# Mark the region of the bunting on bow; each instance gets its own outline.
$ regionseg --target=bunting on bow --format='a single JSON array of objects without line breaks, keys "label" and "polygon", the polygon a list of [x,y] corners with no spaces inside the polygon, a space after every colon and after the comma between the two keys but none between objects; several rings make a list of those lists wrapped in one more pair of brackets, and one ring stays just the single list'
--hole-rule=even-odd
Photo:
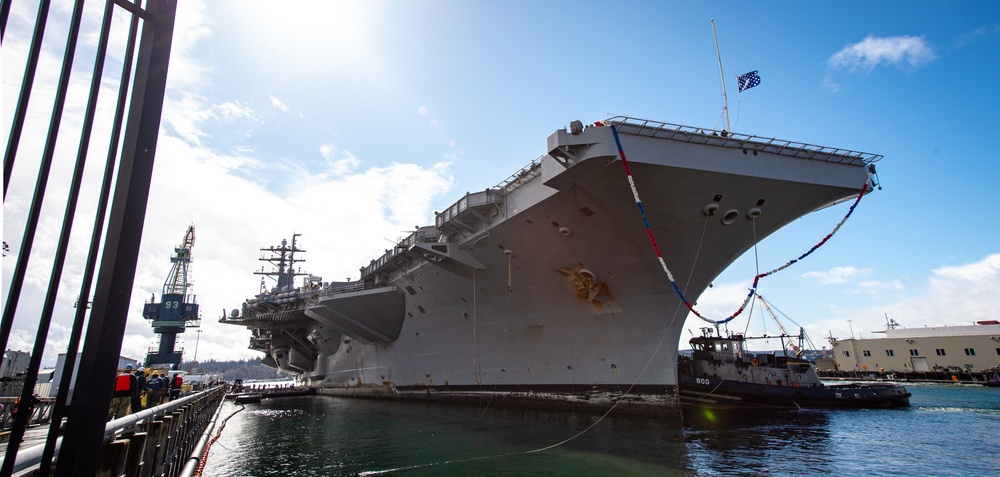
[{"label": "bunting on bow", "polygon": [[[697,311],[684,295],[667,265],[658,245],[648,220],[626,158],[616,127],[612,125],[611,127],[626,175],[653,249],[662,268],[665,272],[672,288],[692,314],[705,321],[714,324],[725,324],[732,320],[742,313],[755,293],[760,279],[785,269],[807,257],[824,244],[836,233],[851,215],[862,198],[869,189],[872,176],[871,169],[856,199],[846,214],[830,233],[806,252],[777,268],[767,272],[757,274],[753,280],[753,284],[741,306],[732,314],[723,320],[713,320],[706,317]],[[756,76],[756,72],[748,73]]]}]

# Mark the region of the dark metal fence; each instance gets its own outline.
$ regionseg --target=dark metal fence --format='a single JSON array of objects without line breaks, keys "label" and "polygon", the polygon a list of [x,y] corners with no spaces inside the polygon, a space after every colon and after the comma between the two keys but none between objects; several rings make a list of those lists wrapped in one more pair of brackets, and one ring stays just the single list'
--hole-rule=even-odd
[{"label": "dark metal fence", "polygon": [[[37,322],[35,341],[0,475],[10,475],[28,423],[32,394],[45,348],[81,191],[88,150],[100,139],[91,137],[94,130],[107,130],[107,156],[99,194],[90,198],[97,206],[88,248],[75,317],[72,324],[62,382],[69,384],[82,340],[79,369],[71,401],[66,386],[60,388],[52,412],[51,425],[40,461],[41,474],[48,475],[55,455],[55,444],[61,431],[62,443],[55,467],[55,475],[93,475],[98,467],[107,413],[111,400],[119,352],[122,344],[151,179],[176,11],[176,0],[147,0],[146,5],[119,0],[74,1],[53,103],[43,115],[48,117],[48,126],[39,155],[24,147],[31,135],[23,135],[42,46],[48,30],[50,0],[41,0],[31,30],[31,39],[4,155],[4,204],[6,208],[14,168],[39,167],[20,242],[5,238],[4,255],[16,261],[7,291],[0,329],[0,352],[7,347],[29,265],[33,271],[51,266],[45,298]],[[32,254],[43,202],[46,198],[59,133],[69,127],[62,118],[67,99],[86,96],[77,151],[56,249]],[[128,30],[119,32],[125,46],[114,116],[99,124],[95,118],[112,28],[112,18],[115,11],[126,12],[130,19]],[[78,39],[88,32],[100,35],[86,92],[70,88]],[[104,8],[99,32],[81,31],[84,4]],[[13,0],[3,0],[0,6],[0,34],[6,50],[14,30],[9,24]],[[40,107],[37,100],[30,107]]]},{"label": "dark metal fence", "polygon": [[[211,425],[217,417],[225,395],[225,386],[220,386],[107,422],[103,428],[103,440],[100,463],[96,471],[89,475],[120,475],[149,477],[156,476],[178,476],[191,463],[201,463],[205,449],[206,434],[212,431]],[[40,464],[44,448],[40,445],[25,449],[17,457],[12,471],[21,472]],[[61,449],[65,444],[57,443],[57,448]]]},{"label": "dark metal fence", "polygon": [[[54,398],[41,397],[29,405],[30,416],[28,420],[29,425],[43,424],[49,423],[54,402]],[[20,398],[0,397],[0,429],[5,430],[11,427],[16,416],[14,410],[18,408],[17,403]],[[0,442],[5,442],[1,437]]]}]

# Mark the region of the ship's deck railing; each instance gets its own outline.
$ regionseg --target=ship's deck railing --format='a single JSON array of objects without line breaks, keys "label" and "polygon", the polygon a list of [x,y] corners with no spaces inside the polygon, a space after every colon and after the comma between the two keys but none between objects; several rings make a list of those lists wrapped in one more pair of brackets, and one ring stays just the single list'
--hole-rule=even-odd
[{"label": "ship's deck railing", "polygon": [[528,177],[532,172],[540,167],[541,159],[546,156],[543,155],[533,160],[516,172],[495,186],[494,189],[502,190],[508,193],[515,189],[525,182],[524,179]]},{"label": "ship's deck railing", "polygon": [[304,292],[303,295],[306,298],[319,298],[333,296],[341,294],[363,291],[383,287],[380,285],[363,281],[356,282],[353,282],[349,285],[334,288],[333,287],[311,290]]},{"label": "ship's deck railing", "polygon": [[616,116],[603,121],[604,124],[614,124],[621,133],[724,147],[748,149],[787,156],[838,163],[860,165],[876,162],[882,159],[882,155],[821,146],[773,138],[714,130],[621,116]]},{"label": "ship's deck railing", "polygon": [[398,242],[397,246],[387,250],[384,255],[371,261],[369,265],[360,268],[360,273],[361,281],[358,283],[369,283],[364,279],[373,274],[384,267],[397,256],[401,254],[406,249],[407,244],[415,241],[415,233]]},{"label": "ship's deck railing", "polygon": [[463,216],[463,212],[471,208],[494,205],[498,206],[504,203],[504,197],[502,191],[495,189],[487,189],[484,191],[472,193],[468,193],[447,209],[436,213],[436,225],[439,229],[447,223],[456,218]]},{"label": "ship's deck railing", "polygon": [[[437,241],[440,233],[435,226],[425,226],[418,229],[404,238],[398,239],[396,245],[391,249],[387,249],[384,255],[371,261],[369,265],[360,268],[361,282],[370,282],[365,278],[377,272],[390,263],[398,256],[417,243],[423,243]],[[379,288],[384,285],[379,284],[370,284],[370,288]],[[472,194],[467,194],[467,198]]]},{"label": "ship's deck railing", "polygon": [[[286,303],[298,303],[341,294],[381,288],[382,285],[361,281],[357,281],[344,286],[336,286],[320,287],[309,289],[297,288],[293,291],[276,294],[263,294],[247,301],[247,305],[254,305],[260,303],[275,303],[279,301]],[[225,321],[237,322],[246,317],[240,316],[238,317],[223,317]]]}]

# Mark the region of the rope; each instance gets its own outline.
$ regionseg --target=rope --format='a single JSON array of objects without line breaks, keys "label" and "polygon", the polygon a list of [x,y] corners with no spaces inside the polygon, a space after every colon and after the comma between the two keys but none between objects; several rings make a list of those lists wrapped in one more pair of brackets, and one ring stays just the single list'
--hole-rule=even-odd
[{"label": "rope", "polygon": [[625,155],[616,126],[610,125],[613,133],[621,160],[631,189],[652,246],[657,258],[673,289],[690,312],[704,321],[718,325],[727,323],[741,314],[744,310],[756,291],[760,279],[781,271],[787,268],[808,256],[825,243],[835,234],[851,215],[862,198],[868,190],[872,172],[869,173],[855,201],[850,207],[847,213],[830,233],[805,253],[777,268],[764,273],[759,273],[754,277],[753,284],[743,302],[735,312],[723,320],[714,320],[707,318],[694,308],[680,289],[661,252],[649,223]]},{"label": "rope", "polygon": [[200,477],[202,474],[207,461],[207,456],[212,445],[219,439],[224,428],[228,420],[246,408],[241,403],[241,407],[225,418],[221,423],[217,434],[207,443],[197,467],[192,477]]}]

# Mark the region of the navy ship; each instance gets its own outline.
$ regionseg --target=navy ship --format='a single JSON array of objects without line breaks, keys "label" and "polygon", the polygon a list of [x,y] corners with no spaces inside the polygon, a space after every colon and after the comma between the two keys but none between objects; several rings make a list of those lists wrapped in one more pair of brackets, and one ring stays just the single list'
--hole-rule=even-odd
[{"label": "navy ship", "polygon": [[684,320],[699,296],[726,267],[760,240],[807,213],[864,195],[871,190],[873,165],[879,155],[625,117],[585,125],[577,120],[548,136],[545,153],[491,189],[467,193],[435,216],[435,224],[420,227],[362,268],[357,281],[327,282],[310,275],[297,287],[292,264],[301,257],[296,241],[269,248],[279,281],[222,317],[220,321],[252,330],[250,348],[264,352],[263,363],[296,376],[321,394],[570,407],[577,409],[606,409],[611,406],[639,412],[678,409],[677,346]]}]

